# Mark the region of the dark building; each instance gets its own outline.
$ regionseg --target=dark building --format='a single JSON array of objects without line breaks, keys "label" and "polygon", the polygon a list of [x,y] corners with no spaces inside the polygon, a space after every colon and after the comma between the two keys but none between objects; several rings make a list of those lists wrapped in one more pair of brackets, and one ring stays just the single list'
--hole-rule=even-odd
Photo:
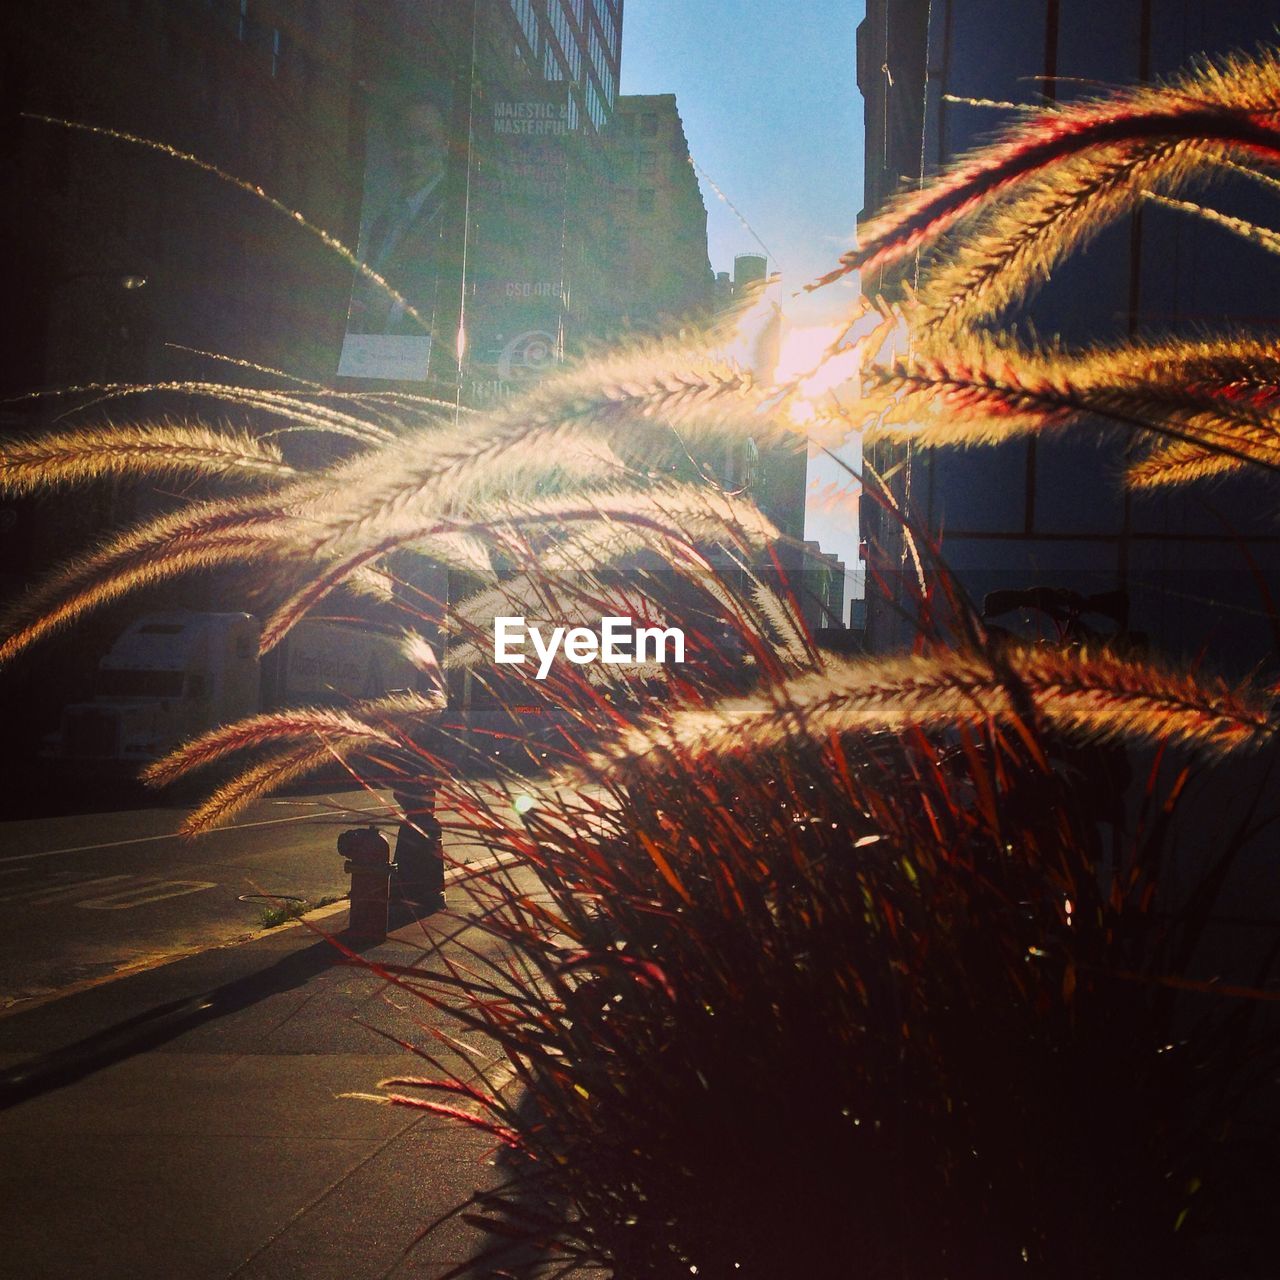
[{"label": "dark building", "polygon": [[[759,451],[753,469],[755,479],[751,487],[755,500],[782,533],[784,540],[777,550],[780,561],[798,581],[810,581],[811,563],[816,544],[802,544],[804,536],[808,451],[797,442],[792,444],[773,444]],[[748,308],[759,299],[769,279],[768,260],[764,254],[741,253],[734,256],[734,269],[727,300],[735,309]],[[756,357],[764,368],[772,367],[777,359],[781,330],[781,315],[776,302],[772,304],[772,319],[757,330],[754,342]],[[812,626],[830,626],[830,621],[819,622],[806,611],[806,621]],[[839,623],[838,608],[835,621]]]},{"label": "dark building", "polygon": [[811,632],[827,629],[835,629],[844,627],[846,572],[844,563],[837,554],[822,551],[817,542],[806,540],[803,544],[803,558],[799,577],[801,594],[800,602],[802,615]]},{"label": "dark building", "polygon": [[[147,147],[49,121],[119,130],[188,154],[264,191],[338,237],[350,241],[358,214],[366,36],[354,4],[276,3],[54,3],[7,7],[3,16],[5,181],[4,234],[11,266],[9,311],[20,320],[0,359],[0,396],[108,382],[142,384],[258,377],[195,352],[211,352],[323,381],[332,372],[345,316],[351,268],[281,211],[205,169]],[[14,502],[1,532],[6,595],[58,557],[132,514],[128,497],[96,492],[80,502]],[[104,403],[86,415],[144,420],[164,416],[235,416],[207,399],[171,393]],[[9,432],[41,430],[74,401],[9,398],[3,426]]]},{"label": "dark building", "polygon": [[[181,350],[184,346],[242,358],[311,379],[331,380],[344,350],[344,329],[385,329],[395,323],[371,312],[356,324],[348,316],[369,304],[351,289],[351,267],[276,209],[208,173],[156,151],[45,123],[41,116],[124,131],[191,154],[253,185],[378,263],[412,295],[427,258],[432,286],[426,326],[451,332],[435,345],[448,359],[430,377],[457,382],[455,337],[463,293],[468,185],[491,138],[494,104],[553,103],[565,134],[590,136],[605,125],[617,95],[623,0],[366,0],[184,0],[87,4],[9,6],[3,19],[6,190],[5,234],[13,250],[12,309],[23,318],[19,342],[6,344],[1,377],[7,394],[97,380],[167,380],[208,375],[216,367]],[[426,130],[441,154],[444,175],[419,208],[424,228],[381,228],[364,180],[372,168],[393,176],[398,163],[422,165]],[[471,265],[484,274],[486,253],[479,245]]]},{"label": "dark building", "polygon": [[767,277],[767,257],[759,254],[736,254],[734,260],[734,268],[732,286],[734,297],[741,297],[754,286],[763,284]]},{"label": "dark building", "polygon": [[[1149,639],[1153,654],[1233,675],[1276,665],[1275,608],[1280,582],[1280,546],[1270,479],[1250,476],[1161,496],[1125,493],[1120,482],[1126,441],[1083,430],[986,449],[929,452],[878,446],[869,459],[892,484],[906,516],[941,537],[943,559],[978,606],[994,591],[1045,587],[1112,596],[1118,618],[1089,618],[1101,630],[1122,626]],[[1276,37],[1272,5],[1176,0],[870,0],[858,45],[859,83],[866,101],[866,219],[905,184],[914,185],[1020,116],[998,103],[1036,105],[1176,74],[1201,56],[1251,49]],[[1204,222],[1148,203],[1063,264],[1017,318],[1074,345],[1248,328],[1264,336],[1277,330],[1276,259]],[[1209,972],[1259,972],[1276,926],[1274,793],[1265,762],[1234,759],[1202,780],[1195,806],[1181,808],[1179,855],[1161,870],[1162,889],[1173,898],[1201,880],[1203,870],[1247,824],[1255,834],[1234,857],[1231,876],[1216,903]],[[869,648],[880,653],[907,645],[914,633],[905,585],[914,575],[896,520],[864,498],[863,535],[867,542]],[[1215,182],[1208,201],[1223,211],[1269,227],[1276,225],[1275,201],[1257,184],[1230,178]],[[910,258],[890,274],[862,281],[865,292],[892,295],[917,269]],[[1043,615],[1001,615],[1002,625],[1046,629]],[[874,581],[889,585],[890,599],[877,592]]]},{"label": "dark building", "polygon": [[[1099,445],[1088,430],[1071,439],[1059,436],[984,450],[925,452],[882,446],[870,458],[881,475],[891,473],[907,514],[931,530],[944,530],[943,557],[979,603],[990,590],[1048,585],[1090,593],[1121,592],[1129,607],[1129,627],[1150,635],[1159,651],[1188,658],[1207,648],[1213,663],[1240,672],[1274,649],[1269,610],[1250,564],[1259,566],[1275,592],[1280,565],[1270,500],[1262,482],[1251,478],[1187,490],[1173,497],[1125,495],[1119,482],[1124,442]],[[866,103],[866,219],[906,184],[915,184],[1020,117],[998,103],[1037,105],[1173,75],[1199,55],[1251,49],[1276,35],[1271,5],[1182,0],[870,0],[858,40],[858,81]],[[1275,304],[1276,260],[1198,219],[1148,203],[1063,265],[1018,318],[1069,343],[1104,342],[1156,334],[1190,335],[1240,322],[1265,332],[1280,323]],[[896,524],[873,502],[865,501],[862,521],[870,566],[892,580],[909,568]],[[1212,203],[1225,212],[1274,226],[1275,201],[1256,185],[1238,179],[1214,184]],[[870,600],[870,642],[880,649],[905,644],[909,633],[894,608]],[[892,293],[917,264],[910,259],[886,276],[862,281],[866,293]]]},{"label": "dark building", "polygon": [[713,278],[708,260],[706,212],[674,94],[624,96],[618,99],[615,115],[603,138],[603,152],[612,182],[609,217],[607,298],[602,299],[597,324],[611,332],[672,330],[681,319],[706,310],[711,303]]},{"label": "dark building", "polygon": [[[210,360],[210,352],[322,382],[332,374],[344,328],[351,268],[279,209],[205,169],[147,147],[49,121],[122,131],[189,155],[265,192],[350,243],[358,220],[368,29],[352,3],[258,2],[51,3],[6,7],[1,20],[5,191],[3,232],[8,250],[11,328],[0,362],[5,435],[97,421],[237,420],[235,406],[175,390],[106,400],[98,393],[35,399],[28,393],[106,383],[262,382],[262,374]],[[40,736],[55,726],[60,705],[88,695],[98,656],[137,611],[178,603],[208,608],[208,583],[191,580],[159,597],[142,595],[37,648],[4,673],[4,701],[11,731],[0,764],[11,781],[20,766],[34,767]],[[101,485],[80,494],[8,501],[0,512],[0,600],[6,603],[59,562],[165,500],[133,488]]]},{"label": "dark building", "polygon": [[6,346],[3,377],[7,392],[89,380],[185,376],[198,366],[173,343],[289,366],[305,377],[325,373],[350,269],[260,201],[187,164],[139,147],[47,123],[38,116],[122,130],[187,152],[257,186],[341,238],[350,235],[361,140],[360,39],[353,4],[274,3],[67,4],[9,6],[3,19],[6,189],[5,231],[17,270],[11,295],[23,320],[21,343]]},{"label": "dark building", "polygon": [[[603,250],[575,202],[617,97],[623,0],[135,0],[88,4],[51,1],[6,8],[1,18],[4,188],[3,232],[9,250],[11,335],[0,356],[0,434],[28,433],[75,421],[245,420],[251,412],[173,385],[206,380],[279,385],[250,364],[342,390],[389,386],[383,359],[402,359],[399,376],[449,393],[499,375],[504,348],[523,374],[558,356],[574,323],[579,279],[603,270]],[[164,499],[106,486],[79,499],[14,500],[0,505],[0,604],[61,560]],[[209,583],[171,584],[160,601],[142,597],[30,655],[13,674],[6,704],[28,743],[51,725],[59,702],[84,695],[97,657],[134,612],[159,605],[212,606]],[[422,320],[415,330],[391,299],[353,283],[353,267],[288,211],[378,262]],[[105,383],[166,384],[167,391],[100,401],[61,418],[74,399],[31,398],[30,392]],[[145,146],[49,120],[124,132],[159,145]],[[347,377],[353,344],[373,360]],[[550,330],[549,345],[518,341],[533,329]],[[432,359],[414,365],[426,335]]]}]

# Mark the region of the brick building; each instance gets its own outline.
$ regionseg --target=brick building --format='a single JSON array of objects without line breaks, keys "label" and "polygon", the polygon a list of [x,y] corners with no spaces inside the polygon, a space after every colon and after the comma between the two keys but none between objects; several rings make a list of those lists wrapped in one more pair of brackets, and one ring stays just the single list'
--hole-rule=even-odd
[{"label": "brick building", "polygon": [[611,179],[608,300],[601,322],[616,329],[659,330],[674,328],[682,317],[708,309],[713,279],[708,259],[706,213],[674,94],[622,96],[602,144]]}]

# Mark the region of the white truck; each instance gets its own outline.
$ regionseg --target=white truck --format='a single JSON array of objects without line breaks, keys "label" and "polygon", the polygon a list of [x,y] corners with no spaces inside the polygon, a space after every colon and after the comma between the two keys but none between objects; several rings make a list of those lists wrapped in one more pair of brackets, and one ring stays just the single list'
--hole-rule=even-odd
[{"label": "white truck", "polygon": [[133,773],[198,734],[262,710],[286,706],[337,704],[413,686],[417,674],[392,637],[352,625],[318,620],[301,622],[278,650],[261,662],[258,655],[259,620],[248,613],[213,613],[173,610],[141,616],[121,634],[98,665],[93,699],[64,707],[59,731],[46,740],[44,753],[50,760],[103,771]]}]

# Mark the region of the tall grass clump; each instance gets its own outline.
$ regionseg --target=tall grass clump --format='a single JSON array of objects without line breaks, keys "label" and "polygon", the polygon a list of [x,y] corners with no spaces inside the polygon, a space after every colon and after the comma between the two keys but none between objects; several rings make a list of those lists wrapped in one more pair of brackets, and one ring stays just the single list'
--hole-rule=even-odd
[{"label": "tall grass clump", "polygon": [[[623,1280],[736,1276],[1085,1277],[1263,1274],[1267,1199],[1275,1194],[1273,1037],[1274,955],[1232,967],[1205,959],[1206,928],[1225,881],[1264,817],[1204,840],[1187,822],[1211,794],[1205,770],[1226,756],[1269,778],[1276,689],[1173,668],[1123,635],[1032,645],[986,627],[888,490],[878,494],[916,552],[918,639],[912,653],[838,658],[816,646],[775,557],[777,533],[749,497],[714,484],[713,460],[747,435],[780,448],[851,430],[931,448],[988,447],[1020,434],[1112,431],[1130,440],[1128,485],[1187,486],[1236,469],[1277,470],[1275,344],[1247,331],[1076,349],[1023,339],[998,322],[1069,254],[1137,203],[1244,169],[1264,179],[1280,162],[1280,64],[1269,52],[1035,117],[888,210],[828,278],[924,253],[921,286],[908,299],[859,310],[798,379],[747,371],[720,342],[658,342],[555,373],[520,402],[463,414],[411,399],[261,400],[261,410],[334,435],[342,460],[316,469],[236,435],[131,426],[124,450],[89,432],[31,442],[0,463],[13,486],[128,474],[197,467],[252,488],[158,515],[65,566],[11,613],[0,648],[4,660],[99,605],[183,572],[252,570],[268,647],[311,611],[354,600],[401,626],[424,690],[349,706],[257,717],[190,742],[150,772],[158,784],[243,753],[243,768],[188,819],[195,834],[264,792],[339,757],[374,781],[435,787],[439,806],[509,864],[468,878],[475,908],[455,950],[379,972],[492,1046],[468,1081],[419,1044],[423,1066],[383,1083],[382,1099],[482,1127],[505,1152],[500,1182],[458,1209],[491,1231],[480,1273],[529,1275],[538,1264],[598,1266]],[[559,730],[532,806],[517,816],[502,785],[467,765],[438,723],[443,664],[470,667],[509,705],[538,698]],[[544,685],[488,663],[495,615],[559,624],[622,613],[687,629],[689,662],[641,671],[556,664]],[[425,600],[418,566],[447,565],[472,586],[446,601]],[[443,659],[421,637],[438,609],[451,640]]]}]

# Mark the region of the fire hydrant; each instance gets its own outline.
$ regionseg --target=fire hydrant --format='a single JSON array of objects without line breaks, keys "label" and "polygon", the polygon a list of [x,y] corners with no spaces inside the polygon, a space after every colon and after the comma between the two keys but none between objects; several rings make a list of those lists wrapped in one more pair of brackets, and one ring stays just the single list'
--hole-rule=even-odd
[{"label": "fire hydrant", "polygon": [[387,937],[389,898],[389,880],[394,868],[390,860],[390,845],[374,826],[343,831],[338,838],[338,853],[345,858],[344,869],[351,877],[351,884],[348,935],[359,940],[382,941]]}]

